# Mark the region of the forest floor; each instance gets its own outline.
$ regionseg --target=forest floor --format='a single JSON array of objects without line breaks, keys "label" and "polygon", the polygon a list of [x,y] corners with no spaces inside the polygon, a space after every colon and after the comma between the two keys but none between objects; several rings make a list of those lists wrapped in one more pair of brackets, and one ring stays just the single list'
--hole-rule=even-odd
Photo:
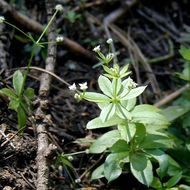
[{"label": "forest floor", "polygon": [[[72,40],[57,46],[57,57],[54,73],[69,84],[87,82],[90,91],[97,90],[97,79],[103,70],[97,65],[98,61],[92,51],[94,47],[100,44],[104,52],[107,52],[106,41],[110,36],[113,40],[115,49],[118,55],[119,64],[124,65],[129,62],[132,73],[132,78],[139,84],[148,86],[146,91],[139,101],[145,103],[155,104],[160,107],[163,103],[159,101],[186,84],[178,78],[175,73],[181,71],[183,67],[178,50],[181,44],[190,42],[190,18],[189,14],[190,2],[183,0],[154,1],[148,0],[104,0],[84,1],[55,0],[64,6],[64,12],[58,15],[56,21],[56,32]],[[72,189],[94,190],[99,189],[128,190],[133,189],[138,190],[147,188],[134,179],[131,174],[123,173],[120,178],[109,184],[104,180],[90,181],[90,175],[92,171],[104,159],[99,155],[92,155],[83,153],[89,146],[91,141],[99,136],[105,129],[90,131],[86,129],[86,123],[99,114],[99,110],[96,105],[84,101],[76,102],[72,93],[65,84],[53,76],[47,100],[49,105],[46,111],[48,122],[48,138],[51,143],[57,146],[57,150],[48,161],[49,173],[48,188],[53,190]],[[17,124],[17,114],[12,110],[8,109],[8,99],[1,96],[0,101],[0,189],[6,190],[29,190],[36,189],[37,169],[37,135],[35,127],[29,116],[24,134],[19,136]],[[27,66],[31,51],[31,44],[23,38],[22,34],[6,25],[0,23],[0,89],[12,85],[12,77],[14,70]],[[47,18],[45,2],[33,0],[26,1],[20,0],[16,5],[8,4],[14,6],[16,11],[44,25],[47,23]],[[31,69],[27,79],[27,87],[35,88],[36,100],[38,99],[40,80],[43,71],[34,68],[44,68],[47,55],[46,48],[41,48],[35,55],[32,63],[33,69]],[[22,23],[0,3],[0,12],[10,23],[14,24],[26,32],[31,32],[34,36],[38,36],[39,32]],[[82,152],[73,156],[72,164],[73,168],[67,167],[61,153],[66,154]],[[33,113],[39,105],[34,102]]]}]

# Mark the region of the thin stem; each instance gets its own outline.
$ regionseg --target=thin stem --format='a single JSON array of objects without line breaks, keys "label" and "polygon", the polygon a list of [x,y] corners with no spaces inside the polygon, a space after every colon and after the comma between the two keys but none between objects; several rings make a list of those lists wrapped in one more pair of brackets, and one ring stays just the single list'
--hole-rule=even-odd
[{"label": "thin stem", "polygon": [[54,41],[49,41],[51,42],[43,42],[37,43],[40,45],[52,44],[56,44],[58,42]]},{"label": "thin stem", "polygon": [[25,36],[31,40],[33,41],[33,39],[30,39],[32,38],[20,29],[14,25],[6,21],[3,21],[4,23],[12,27],[20,32]]},{"label": "thin stem", "polygon": [[64,156],[72,156],[80,154],[84,154],[85,153],[86,155],[86,149],[85,151],[81,151],[68,154],[64,154]]},{"label": "thin stem", "polygon": [[114,98],[118,97],[117,96],[117,89],[118,83],[118,79],[116,77],[115,81],[116,79],[114,90]]},{"label": "thin stem", "polygon": [[49,22],[45,28],[40,36],[36,42],[37,45],[41,39],[48,29],[55,17],[58,11],[59,10],[56,10]]},{"label": "thin stem", "polygon": [[26,79],[28,75],[29,71],[32,61],[32,60],[34,56],[34,53],[35,45],[32,49],[32,51],[28,64],[25,72],[23,81],[21,90],[19,96],[20,99],[23,93],[24,89],[24,88],[26,81]]}]

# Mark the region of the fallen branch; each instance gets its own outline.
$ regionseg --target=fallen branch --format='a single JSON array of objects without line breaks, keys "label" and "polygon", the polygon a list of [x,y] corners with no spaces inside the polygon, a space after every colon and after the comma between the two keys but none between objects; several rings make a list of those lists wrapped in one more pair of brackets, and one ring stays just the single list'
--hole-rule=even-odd
[{"label": "fallen branch", "polygon": [[[47,128],[49,124],[48,123],[46,118],[48,117],[47,113],[48,107],[48,101],[47,101],[51,85],[51,82],[52,78],[49,74],[45,73],[44,72],[41,76],[40,86],[39,93],[39,106],[37,110],[35,115],[37,123],[36,125],[38,146],[37,155],[36,162],[37,160],[37,190],[47,190],[48,188],[48,179],[49,173],[48,160],[48,156],[52,151],[55,147],[48,143],[48,132]],[[48,46],[48,53],[46,61],[46,67],[45,69],[53,73],[54,71],[55,64],[56,60],[56,45],[52,43],[51,42]],[[48,18],[48,21],[52,18],[54,5],[54,0],[47,0],[46,2],[46,6]],[[48,41],[55,41],[56,36],[55,35],[55,22],[54,22],[50,25],[48,33]]]},{"label": "fallen branch", "polygon": [[162,99],[158,102],[154,104],[154,106],[159,107],[160,107],[170,102],[176,98],[185,91],[189,88],[189,84],[186,85],[182,87],[176,91],[170,94]]},{"label": "fallen branch", "polygon": [[[42,33],[44,27],[38,22],[20,13],[13,7],[3,0],[0,0],[0,11],[4,12],[3,13],[3,14],[7,14],[14,19],[14,20],[27,29],[33,32],[40,34]],[[93,64],[97,62],[97,60],[94,54],[87,50],[79,44],[76,42],[64,36],[64,41],[63,45],[73,53],[79,55],[83,57],[89,61]]]}]

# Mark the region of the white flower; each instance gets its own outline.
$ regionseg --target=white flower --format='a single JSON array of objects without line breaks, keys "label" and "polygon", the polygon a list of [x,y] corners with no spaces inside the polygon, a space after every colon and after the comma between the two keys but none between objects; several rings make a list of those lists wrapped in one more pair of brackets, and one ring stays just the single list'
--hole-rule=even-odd
[{"label": "white flower", "polygon": [[88,88],[87,83],[88,82],[83,82],[85,83],[79,83],[80,89],[82,90],[86,90]]},{"label": "white flower", "polygon": [[57,36],[56,38],[56,42],[63,42],[64,41],[64,37],[62,36]]},{"label": "white flower", "polygon": [[85,151],[86,154],[89,154],[90,152],[89,148],[88,150],[87,148]]},{"label": "white flower", "polygon": [[77,179],[75,179],[75,183],[80,183],[81,181],[81,179],[79,178]]},{"label": "white flower", "polygon": [[55,6],[55,9],[58,11],[62,12],[63,10],[63,6],[60,4],[59,4]]},{"label": "white flower", "polygon": [[131,88],[135,88],[138,84],[133,81],[134,80],[129,77],[126,79],[128,88],[133,89]]},{"label": "white flower", "polygon": [[114,53],[110,53],[106,55],[106,59],[112,59],[114,57]]},{"label": "white flower", "polygon": [[74,160],[73,155],[72,157],[71,155],[67,157],[69,161],[73,161]]},{"label": "white flower", "polygon": [[75,99],[77,100],[81,100],[81,98],[80,94],[76,93],[74,96]]},{"label": "white flower", "polygon": [[96,46],[93,50],[95,52],[99,52],[100,50],[100,45]]},{"label": "white flower", "polygon": [[0,16],[0,23],[2,23],[5,19],[3,16]]},{"label": "white flower", "polygon": [[111,44],[113,42],[112,38],[109,38],[106,42],[109,44]]},{"label": "white flower", "polygon": [[75,91],[77,88],[76,89],[76,84],[74,82],[73,84],[69,86],[69,88],[71,91]]}]

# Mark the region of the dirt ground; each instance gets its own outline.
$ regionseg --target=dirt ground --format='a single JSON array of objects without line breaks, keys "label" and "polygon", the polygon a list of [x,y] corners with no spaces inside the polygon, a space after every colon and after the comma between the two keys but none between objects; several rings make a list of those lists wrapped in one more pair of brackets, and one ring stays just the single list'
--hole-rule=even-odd
[{"label": "dirt ground", "polygon": [[[130,1],[120,0],[96,0],[92,1],[84,0],[56,0],[55,3],[63,4],[64,12],[58,15],[56,21],[56,32],[71,40],[77,44],[61,44],[57,46],[55,74],[70,84],[75,83],[87,82],[91,91],[98,90],[97,83],[98,75],[102,73],[102,68],[97,66],[98,61],[91,49],[100,43],[103,51],[107,51],[106,42],[110,34],[113,39],[120,65],[131,63],[132,77],[140,84],[149,86],[140,101],[144,103],[154,104],[170,93],[185,84],[173,74],[183,68],[179,58],[178,50],[181,43],[189,43],[190,19],[189,13],[190,3],[184,0],[153,1],[149,0]],[[49,117],[48,124],[48,141],[57,146],[57,150],[48,158],[49,176],[49,189],[55,190],[70,189],[81,189],[85,190],[108,189],[118,190],[127,189],[147,189],[126,172],[117,180],[108,185],[105,179],[94,181],[89,180],[92,170],[105,159],[99,155],[88,155],[83,152],[88,148],[91,140],[99,136],[105,129],[90,131],[86,130],[86,123],[100,113],[96,105],[85,102],[76,102],[71,91],[69,91],[68,87],[53,76],[51,83],[51,88],[47,96],[48,106],[46,113]],[[22,136],[18,133],[16,113],[8,108],[8,99],[0,96],[0,128],[2,132],[0,136],[0,190],[29,190],[36,189],[37,169],[37,142],[36,124],[32,123],[29,115],[26,128]],[[0,88],[11,86],[13,73],[16,69],[26,66],[30,55],[31,44],[27,42],[19,32],[6,25],[2,24],[0,28]],[[42,24],[46,24],[47,20],[45,1],[28,0],[30,1],[18,0],[20,1],[7,1],[18,12]],[[38,108],[37,101],[39,97],[40,76],[44,72],[35,69],[31,69],[27,79],[27,86],[34,88],[36,96],[33,105],[33,116]],[[14,24],[26,32],[30,31],[36,38],[40,33],[22,23],[0,4],[0,12],[9,22]],[[45,68],[46,48],[42,49],[36,53],[31,65],[40,68]],[[68,154],[82,151],[83,153],[73,155],[72,168],[61,165],[60,154]],[[117,16],[119,10],[121,14]]]}]

